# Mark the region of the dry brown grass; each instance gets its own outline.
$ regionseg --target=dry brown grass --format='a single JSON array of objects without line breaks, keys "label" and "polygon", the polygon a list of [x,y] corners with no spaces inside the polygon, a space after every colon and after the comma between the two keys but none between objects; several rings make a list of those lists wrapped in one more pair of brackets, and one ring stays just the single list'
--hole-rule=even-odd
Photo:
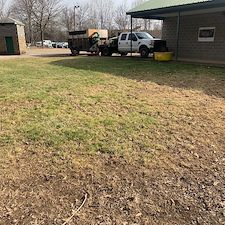
[{"label": "dry brown grass", "polygon": [[100,224],[105,225],[110,224],[157,224],[225,224],[224,178],[225,160],[224,150],[225,146],[225,80],[223,68],[218,68],[170,63],[167,64],[123,58],[98,58],[79,57],[75,58],[52,58],[24,59],[2,62],[0,67],[1,87],[0,166],[0,225],[15,224],[63,224],[84,201],[86,194],[88,198],[79,212],[75,214],[67,224]]}]

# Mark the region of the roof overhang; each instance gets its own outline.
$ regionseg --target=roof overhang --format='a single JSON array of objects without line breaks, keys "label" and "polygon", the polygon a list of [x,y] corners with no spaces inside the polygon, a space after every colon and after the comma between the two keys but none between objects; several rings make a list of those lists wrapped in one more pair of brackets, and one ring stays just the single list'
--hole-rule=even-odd
[{"label": "roof overhang", "polygon": [[3,24],[13,24],[23,26],[25,26],[25,24],[23,24],[23,23],[16,20],[8,17],[9,18],[4,18],[0,20],[0,24],[2,25]]},{"label": "roof overhang", "polygon": [[172,17],[177,16],[177,13],[180,13],[182,15],[190,15],[206,13],[218,12],[222,12],[225,11],[225,1],[223,0],[214,0],[210,2],[208,2],[196,3],[192,4],[176,6],[155,9],[149,10],[136,11],[132,12],[127,12],[127,15],[131,15],[134,18],[154,19],[158,19],[162,20],[168,17]]}]

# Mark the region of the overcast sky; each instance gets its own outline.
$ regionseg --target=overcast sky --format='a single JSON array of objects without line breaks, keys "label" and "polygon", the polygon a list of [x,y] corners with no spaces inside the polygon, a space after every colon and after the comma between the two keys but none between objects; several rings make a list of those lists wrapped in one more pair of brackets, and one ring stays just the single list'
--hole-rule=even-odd
[{"label": "overcast sky", "polygon": [[[69,0],[62,0],[62,3],[63,1],[65,5],[72,6],[77,5],[78,2],[78,5],[80,1],[80,3],[85,2],[89,2],[92,0],[71,0],[73,1]],[[128,8],[131,8],[131,4],[133,0],[114,0],[115,5],[119,5],[120,4],[124,1],[126,1],[128,6],[130,7]]]}]

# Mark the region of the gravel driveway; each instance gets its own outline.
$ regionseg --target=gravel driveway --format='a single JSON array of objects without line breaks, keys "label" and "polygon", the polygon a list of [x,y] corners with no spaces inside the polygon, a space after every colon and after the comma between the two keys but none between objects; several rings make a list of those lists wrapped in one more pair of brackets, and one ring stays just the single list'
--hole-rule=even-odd
[{"label": "gravel driveway", "polygon": [[0,60],[3,59],[23,58],[36,57],[56,57],[69,56],[70,54],[70,49],[50,49],[48,48],[44,49],[40,49],[34,48],[36,49],[32,49],[28,50],[26,54],[18,55],[0,55]]}]

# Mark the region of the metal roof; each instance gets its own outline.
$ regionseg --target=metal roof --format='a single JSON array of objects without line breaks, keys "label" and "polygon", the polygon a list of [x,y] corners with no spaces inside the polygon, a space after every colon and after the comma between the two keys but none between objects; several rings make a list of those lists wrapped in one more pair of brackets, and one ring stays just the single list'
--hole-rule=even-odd
[{"label": "metal roof", "polygon": [[225,4],[225,0],[150,0],[128,11],[127,14],[130,15],[135,18],[145,18],[152,19],[150,18],[162,19],[166,17],[168,17],[172,15],[172,13],[181,12],[195,11],[197,14],[199,10],[215,10],[215,8],[219,9],[219,8],[224,11]]},{"label": "metal roof", "polygon": [[18,25],[25,26],[23,23],[11,18],[2,18],[4,19],[0,19],[0,24],[14,24]]},{"label": "metal roof", "polygon": [[213,0],[165,0],[150,0],[128,11],[127,13],[130,13],[135,12],[148,10],[159,9],[176,6],[180,6],[185,5],[199,3],[206,2],[210,2]]}]

